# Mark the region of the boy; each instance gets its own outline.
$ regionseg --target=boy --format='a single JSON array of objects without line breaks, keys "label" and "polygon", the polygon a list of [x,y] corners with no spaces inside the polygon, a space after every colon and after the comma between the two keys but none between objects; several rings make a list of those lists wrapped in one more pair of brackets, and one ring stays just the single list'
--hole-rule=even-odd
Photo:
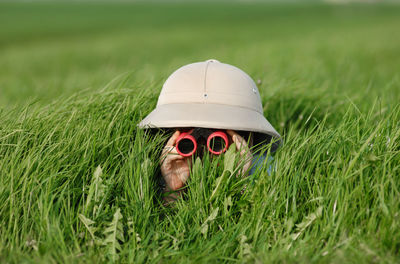
[{"label": "boy", "polygon": [[[156,109],[140,122],[139,127],[148,128],[193,128],[219,130],[226,134],[229,142],[235,142],[237,149],[245,160],[245,164],[242,173],[246,174],[252,163],[252,155],[249,149],[249,144],[236,131],[245,131],[252,132],[257,143],[269,143],[274,139],[278,140],[273,145],[272,152],[278,147],[280,136],[263,115],[263,109],[257,86],[251,78],[244,72],[236,67],[213,60],[188,64],[175,71],[164,84],[159,97]],[[183,187],[189,177],[189,163],[190,157],[178,152],[177,141],[182,131],[177,130],[169,140],[164,148],[161,160],[161,172],[166,184],[166,192],[178,190]],[[197,144],[194,139],[193,144]]]}]

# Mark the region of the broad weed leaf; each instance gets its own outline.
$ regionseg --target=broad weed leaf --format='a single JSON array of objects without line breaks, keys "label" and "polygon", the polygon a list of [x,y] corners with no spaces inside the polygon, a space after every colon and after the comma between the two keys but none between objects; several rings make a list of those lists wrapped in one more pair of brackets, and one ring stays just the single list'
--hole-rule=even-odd
[{"label": "broad weed leaf", "polygon": [[322,216],[322,211],[323,209],[321,205],[320,207],[318,207],[316,211],[306,216],[302,222],[296,225],[297,228],[296,229],[297,232],[291,236],[292,238],[292,240],[296,240],[314,221]]},{"label": "broad weed leaf", "polygon": [[232,143],[226,152],[225,151],[224,160],[224,172],[226,171],[231,173],[232,174],[234,170],[235,165],[236,153],[236,146],[234,142],[233,145]]},{"label": "broad weed leaf", "polygon": [[213,222],[216,218],[218,214],[219,208],[220,207],[215,207],[217,208],[213,209],[211,213],[207,218],[202,225],[200,229],[201,232],[204,236],[205,237],[207,236],[209,225],[209,223]]},{"label": "broad weed leaf", "polygon": [[121,247],[120,242],[124,242],[123,229],[122,221],[123,217],[120,211],[120,208],[117,208],[116,212],[114,213],[113,220],[109,223],[107,227],[103,232],[106,237],[103,241],[103,243],[107,248],[107,252],[112,260],[113,261],[114,261],[118,258],[117,251],[121,251]]},{"label": "broad weed leaf", "polygon": [[98,228],[92,225],[96,224],[95,223],[94,221],[88,218],[81,214],[78,214],[78,216],[81,221],[84,225],[90,234],[92,238],[94,241],[96,240],[95,233],[96,232]]}]

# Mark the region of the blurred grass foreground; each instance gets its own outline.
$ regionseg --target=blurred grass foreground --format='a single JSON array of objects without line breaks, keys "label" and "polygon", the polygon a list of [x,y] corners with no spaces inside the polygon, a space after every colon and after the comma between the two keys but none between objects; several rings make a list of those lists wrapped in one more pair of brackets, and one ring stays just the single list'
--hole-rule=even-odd
[{"label": "blurred grass foreground", "polygon": [[[394,2],[340,3],[314,1],[282,3],[274,2],[135,2],[0,2],[0,263],[36,262],[121,262],[125,263],[156,262],[334,262],[363,262],[400,263],[400,105],[400,5]],[[193,165],[185,199],[178,202],[174,208],[163,208],[157,191],[158,173],[157,162],[166,134],[149,135],[136,128],[136,124],[154,108],[163,82],[172,71],[185,64],[212,58],[235,65],[249,73],[258,83],[264,106],[264,114],[283,136],[284,144],[275,154],[274,169],[269,176],[265,165],[253,176],[243,180],[236,178],[237,167],[231,157],[222,157],[225,167],[216,166],[216,160],[197,160]]]}]

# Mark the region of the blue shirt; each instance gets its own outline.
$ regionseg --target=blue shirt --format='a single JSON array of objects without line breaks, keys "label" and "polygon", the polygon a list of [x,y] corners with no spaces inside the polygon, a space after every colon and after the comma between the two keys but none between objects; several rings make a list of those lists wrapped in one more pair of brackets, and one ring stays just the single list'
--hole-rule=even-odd
[{"label": "blue shirt", "polygon": [[271,175],[272,167],[273,156],[268,156],[268,160],[267,158],[266,155],[267,157],[266,153],[262,153],[264,154],[256,154],[253,156],[252,165],[250,170],[249,175],[253,175],[258,169],[260,169],[265,161],[267,162],[268,169],[267,170],[268,175]]}]

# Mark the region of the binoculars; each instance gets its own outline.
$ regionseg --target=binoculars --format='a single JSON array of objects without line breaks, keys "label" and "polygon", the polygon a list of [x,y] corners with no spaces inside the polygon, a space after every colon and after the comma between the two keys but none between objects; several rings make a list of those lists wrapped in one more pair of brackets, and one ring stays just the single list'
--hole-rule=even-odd
[{"label": "binoculars", "polygon": [[194,154],[197,149],[198,143],[203,143],[207,148],[209,152],[215,155],[219,155],[227,150],[229,141],[226,133],[222,131],[218,130],[214,130],[201,128],[196,128],[190,132],[182,132],[178,138],[176,142],[176,147],[177,151],[181,156],[188,157]]}]

